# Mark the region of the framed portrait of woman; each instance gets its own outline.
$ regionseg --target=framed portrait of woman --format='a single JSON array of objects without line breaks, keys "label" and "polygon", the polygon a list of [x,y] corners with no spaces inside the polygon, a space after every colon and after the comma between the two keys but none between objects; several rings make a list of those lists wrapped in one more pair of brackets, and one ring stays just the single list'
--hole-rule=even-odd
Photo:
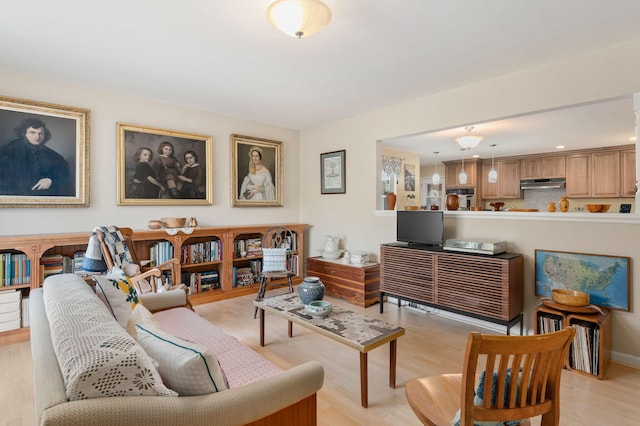
[{"label": "framed portrait of woman", "polygon": [[118,141],[118,173],[118,205],[212,205],[212,137],[208,136],[118,123],[117,127]]},{"label": "framed portrait of woman", "polygon": [[235,134],[231,134],[230,144],[232,173],[231,182],[232,206],[237,207],[283,207],[283,165],[282,142],[278,141]]}]

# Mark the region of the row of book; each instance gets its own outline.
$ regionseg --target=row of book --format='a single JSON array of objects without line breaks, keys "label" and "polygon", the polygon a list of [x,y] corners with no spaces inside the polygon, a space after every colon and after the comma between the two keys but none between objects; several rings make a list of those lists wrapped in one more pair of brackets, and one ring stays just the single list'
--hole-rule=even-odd
[{"label": "row of book", "polygon": [[205,271],[182,274],[182,282],[186,284],[189,288],[189,293],[193,294],[222,288],[221,287],[218,270],[212,270],[210,271]]},{"label": "row of book", "polygon": [[234,258],[244,257],[242,255],[243,252],[245,257],[262,256],[262,242],[261,238],[248,238],[246,239],[236,239],[234,242]]},{"label": "row of book", "polygon": [[153,244],[150,248],[150,268],[164,263],[174,258],[174,248],[172,243],[168,241],[160,241]]},{"label": "row of book", "polygon": [[181,250],[181,256],[180,260],[182,264],[195,264],[208,262],[219,261],[222,259],[222,242],[219,240],[210,240],[212,241],[201,242],[183,246]]},{"label": "row of book", "polygon": [[30,264],[30,260],[26,254],[10,253],[0,253],[0,286],[2,287],[14,285],[29,284],[31,279]]},{"label": "row of book", "polygon": [[575,327],[576,331],[573,342],[570,349],[569,361],[572,368],[586,372],[596,376],[599,375],[600,333],[600,328],[594,324],[586,321],[575,320],[570,324]]},{"label": "row of book", "polygon": [[562,317],[556,315],[545,313],[540,313],[538,316],[538,326],[539,332],[543,334],[548,333],[559,331],[564,327]]}]

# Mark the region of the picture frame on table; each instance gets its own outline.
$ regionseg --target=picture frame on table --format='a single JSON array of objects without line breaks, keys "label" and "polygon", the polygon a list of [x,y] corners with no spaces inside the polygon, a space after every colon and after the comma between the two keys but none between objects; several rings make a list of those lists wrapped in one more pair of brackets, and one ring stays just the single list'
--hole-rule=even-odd
[{"label": "picture frame on table", "polygon": [[118,205],[211,205],[213,200],[212,149],[212,136],[121,123],[117,123],[117,191]]},{"label": "picture frame on table", "polygon": [[536,249],[534,254],[535,268],[535,296],[550,297],[553,289],[565,289],[582,291],[589,294],[590,304],[623,311],[630,311],[630,293],[631,257],[557,251]]},{"label": "picture frame on table", "polygon": [[282,142],[268,139],[236,134],[232,134],[230,138],[231,164],[231,199],[233,207],[283,207],[283,159]]},{"label": "picture frame on table", "polygon": [[90,207],[89,168],[90,113],[88,109],[43,102],[0,96],[0,197],[0,207],[32,208],[61,207]]},{"label": "picture frame on table", "polygon": [[321,182],[321,194],[346,194],[346,150],[339,150],[320,154]]}]

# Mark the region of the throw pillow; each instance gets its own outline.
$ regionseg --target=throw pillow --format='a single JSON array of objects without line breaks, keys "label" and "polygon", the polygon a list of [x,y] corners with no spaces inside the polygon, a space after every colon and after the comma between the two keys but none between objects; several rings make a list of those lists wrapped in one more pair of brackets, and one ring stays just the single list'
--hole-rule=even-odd
[{"label": "throw pillow", "polygon": [[[482,371],[477,381],[474,400],[474,405],[479,406],[484,404],[483,392],[484,384],[486,377],[486,371]],[[519,425],[527,419],[518,419],[520,420],[506,421],[474,421],[474,426],[515,426]],[[505,379],[505,388],[504,403],[508,403],[508,396],[510,391],[511,379],[511,370],[507,368],[507,373]],[[491,391],[491,405],[495,404],[496,394],[497,373],[495,371],[493,375]],[[452,426],[460,426],[460,409],[458,411],[452,422]],[[518,387],[517,392],[517,398],[520,391]],[[519,387],[519,376],[517,386]]]},{"label": "throw pillow", "polygon": [[136,327],[136,339],[149,355],[158,362],[158,371],[165,384],[181,396],[192,396],[213,393],[227,389],[226,380],[214,353],[204,346],[182,340],[155,326],[138,323]]},{"label": "throw pillow", "polygon": [[[147,279],[142,279],[134,281],[132,279],[131,281],[134,287],[138,294],[145,294],[153,292],[153,287]],[[123,259],[122,264],[122,269],[127,277],[131,278],[135,277],[141,273],[139,265],[132,263],[130,263]]]},{"label": "throw pillow", "polygon": [[154,326],[159,327],[153,315],[145,306],[141,304],[137,304],[133,310],[128,320],[126,329],[129,334],[135,339],[137,334],[136,328],[136,324],[141,324]]},{"label": "throw pillow", "polygon": [[287,248],[262,248],[263,260],[263,272],[282,272],[287,270],[286,263]]},{"label": "throw pillow", "polygon": [[123,328],[126,328],[129,317],[133,309],[139,302],[137,294],[130,281],[126,276],[122,275],[112,274],[114,275],[94,276],[96,294],[105,304],[114,317]]}]

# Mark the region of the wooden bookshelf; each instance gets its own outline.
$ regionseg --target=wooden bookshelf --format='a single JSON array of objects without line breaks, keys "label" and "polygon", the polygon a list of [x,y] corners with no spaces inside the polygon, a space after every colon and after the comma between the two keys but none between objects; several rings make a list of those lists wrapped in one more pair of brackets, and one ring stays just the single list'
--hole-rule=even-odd
[{"label": "wooden bookshelf", "polygon": [[568,325],[576,325],[576,336],[571,346],[564,366],[570,371],[593,378],[602,379],[610,362],[611,342],[611,315],[610,310],[604,307],[600,307],[601,312],[594,309],[581,309],[587,312],[577,312],[570,307],[563,307],[557,304],[550,306],[544,304],[537,307],[534,311],[534,332],[537,334],[555,331]]},{"label": "wooden bookshelf", "polygon": [[[191,261],[180,264],[179,275],[215,270],[219,277],[219,288],[195,294],[189,296],[191,303],[195,305],[256,293],[259,287],[258,283],[249,286],[233,287],[233,275],[234,267],[248,266],[251,260],[262,259],[259,255],[243,258],[235,256],[234,246],[237,240],[249,235],[255,238],[261,238],[264,232],[271,227],[276,225],[260,225],[224,227],[210,227],[194,228],[190,234],[179,231],[172,236],[165,230],[135,230],[133,234],[134,248],[141,261],[150,261],[152,247],[160,242],[167,242],[176,258],[180,259],[183,249],[191,245],[214,241],[218,242],[221,252],[219,260],[209,260],[195,263]],[[81,233],[15,236],[0,237],[0,253],[26,254],[30,262],[30,283],[10,286],[21,291],[23,298],[28,297],[30,289],[40,287],[44,279],[44,272],[40,261],[44,255],[61,254],[72,258],[77,251],[85,251],[91,232]],[[304,224],[283,224],[295,233],[296,239],[294,243],[297,275],[293,280],[296,285],[302,281],[304,244],[304,235],[309,225]],[[27,340],[29,336],[28,326],[9,332],[0,333],[0,345]]]}]

